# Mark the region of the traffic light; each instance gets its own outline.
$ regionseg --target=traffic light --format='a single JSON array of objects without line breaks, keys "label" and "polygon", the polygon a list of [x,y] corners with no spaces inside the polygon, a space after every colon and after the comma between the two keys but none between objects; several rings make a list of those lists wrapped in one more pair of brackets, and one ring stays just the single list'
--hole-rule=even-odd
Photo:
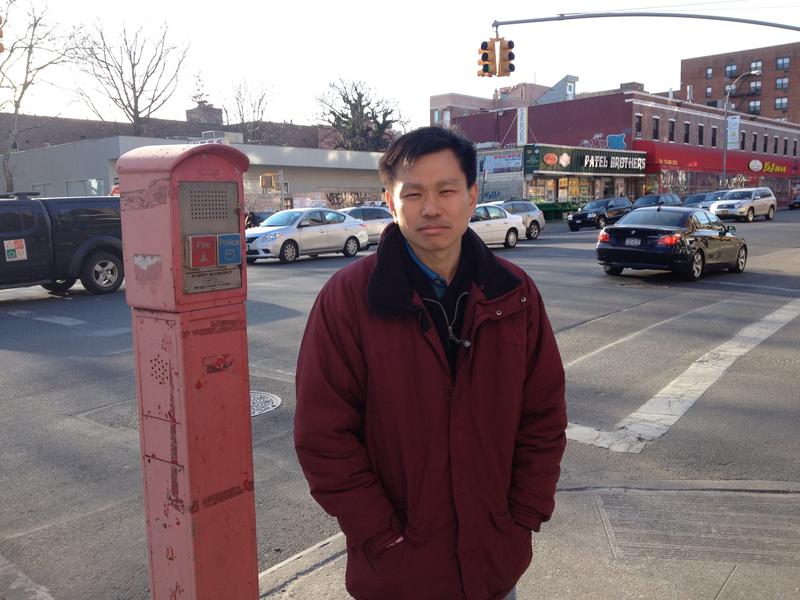
[{"label": "traffic light", "polygon": [[513,51],[514,46],[514,42],[510,40],[506,41],[502,37],[499,41],[498,72],[498,77],[510,76],[511,72],[515,71],[515,66],[512,61],[515,59],[515,55]]},{"label": "traffic light", "polygon": [[497,74],[497,69],[495,45],[496,39],[491,38],[487,41],[482,41],[479,51],[479,59],[478,64],[480,68],[477,74],[482,77],[491,77]]}]

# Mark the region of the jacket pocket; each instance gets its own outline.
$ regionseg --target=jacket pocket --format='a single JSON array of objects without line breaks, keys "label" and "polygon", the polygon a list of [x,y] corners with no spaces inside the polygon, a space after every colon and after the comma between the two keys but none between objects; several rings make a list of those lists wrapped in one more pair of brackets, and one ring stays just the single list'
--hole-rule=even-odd
[{"label": "jacket pocket", "polygon": [[495,527],[502,533],[509,533],[515,525],[513,520],[508,512],[504,512],[492,511],[491,516]]}]

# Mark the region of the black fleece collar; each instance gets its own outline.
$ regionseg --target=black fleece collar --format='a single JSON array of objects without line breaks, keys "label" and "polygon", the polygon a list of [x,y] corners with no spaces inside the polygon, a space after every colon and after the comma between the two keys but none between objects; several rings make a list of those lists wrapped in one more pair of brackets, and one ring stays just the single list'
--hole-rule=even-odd
[{"label": "black fleece collar", "polygon": [[[408,271],[408,259],[403,236],[397,224],[392,222],[382,233],[377,252],[377,261],[368,281],[367,290],[368,305],[373,312],[388,317],[395,317],[416,314],[421,308],[413,303],[414,291]],[[467,228],[462,240],[462,247],[468,244],[470,254],[473,258],[475,269],[475,283],[488,299],[499,297],[519,286],[521,281],[497,261],[494,255],[471,229]]]}]

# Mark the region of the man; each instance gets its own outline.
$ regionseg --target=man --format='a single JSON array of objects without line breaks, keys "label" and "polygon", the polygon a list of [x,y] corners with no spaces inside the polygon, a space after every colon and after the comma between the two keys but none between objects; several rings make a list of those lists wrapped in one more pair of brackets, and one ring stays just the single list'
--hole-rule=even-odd
[{"label": "man", "polygon": [[387,202],[396,222],[385,228],[377,252],[341,270],[324,286],[311,312],[298,359],[295,440],[298,456],[314,498],[338,520],[347,540],[347,589],[355,598],[366,600],[444,599],[493,600],[513,597],[515,585],[532,560],[531,533],[552,515],[559,465],[565,446],[564,372],[555,339],[536,286],[520,268],[494,255],[467,226],[476,204],[476,153],[471,143],[446,129],[426,127],[399,137],[382,157],[379,167]]}]

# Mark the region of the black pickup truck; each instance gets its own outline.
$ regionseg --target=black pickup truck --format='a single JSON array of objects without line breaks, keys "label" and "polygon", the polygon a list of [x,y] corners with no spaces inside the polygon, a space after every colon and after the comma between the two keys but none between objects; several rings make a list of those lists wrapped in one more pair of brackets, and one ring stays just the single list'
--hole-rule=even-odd
[{"label": "black pickup truck", "polygon": [[0,289],[7,288],[40,285],[52,293],[64,293],[79,280],[90,293],[101,294],[117,291],[123,280],[122,246],[119,197],[87,197],[37,198],[35,193],[0,194]]}]

